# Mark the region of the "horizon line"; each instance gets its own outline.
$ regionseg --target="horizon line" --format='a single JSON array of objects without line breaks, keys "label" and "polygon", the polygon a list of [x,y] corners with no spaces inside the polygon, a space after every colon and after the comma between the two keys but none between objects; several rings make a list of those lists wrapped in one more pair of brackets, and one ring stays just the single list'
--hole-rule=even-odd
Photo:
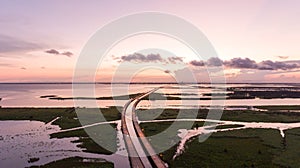
[{"label": "horizon line", "polygon": [[280,82],[228,82],[222,83],[218,82],[214,83],[208,82],[171,82],[0,82],[0,84],[300,84],[300,81],[299,83],[291,82],[284,82],[286,83]]}]

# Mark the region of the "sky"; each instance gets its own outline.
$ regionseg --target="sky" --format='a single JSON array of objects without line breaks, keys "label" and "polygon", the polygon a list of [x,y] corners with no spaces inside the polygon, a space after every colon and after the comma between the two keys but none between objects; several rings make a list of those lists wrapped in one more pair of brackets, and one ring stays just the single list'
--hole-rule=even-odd
[{"label": "sky", "polygon": [[[218,59],[198,56],[188,47],[183,43],[173,38],[159,34],[146,34],[137,35],[120,40],[108,50],[103,60],[99,64],[98,69],[92,77],[82,76],[82,81],[88,81],[92,79],[101,82],[113,81],[118,82],[126,81],[149,82],[168,82],[173,81],[182,82],[189,81],[208,82],[220,69],[227,82],[298,82],[300,78],[300,21],[300,1],[296,0],[198,0],[185,1],[173,0],[160,1],[156,0],[150,1],[121,1],[91,0],[85,1],[75,0],[71,1],[49,0],[42,1],[34,0],[0,0],[0,82],[69,82],[73,80],[74,69],[83,48],[95,32],[112,21],[131,14],[148,11],[152,11],[171,14],[184,19],[195,26],[204,33],[215,49],[218,55]],[[188,72],[193,73],[194,79],[189,78]],[[87,66],[82,72],[89,71]],[[213,73],[207,73],[212,69]]]}]

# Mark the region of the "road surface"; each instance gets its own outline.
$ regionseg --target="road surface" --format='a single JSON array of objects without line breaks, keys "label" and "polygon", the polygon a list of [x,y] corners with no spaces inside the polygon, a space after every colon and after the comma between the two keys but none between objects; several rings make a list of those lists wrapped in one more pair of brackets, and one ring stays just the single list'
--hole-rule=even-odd
[{"label": "road surface", "polygon": [[136,168],[150,168],[154,167],[163,168],[167,167],[166,163],[164,163],[156,153],[142,131],[138,123],[137,117],[136,116],[135,109],[140,100],[141,100],[145,97],[158,90],[160,88],[157,88],[152,90],[134,98],[130,99],[125,105],[123,109],[121,123],[122,121],[122,130],[128,153],[131,166],[131,167]]}]

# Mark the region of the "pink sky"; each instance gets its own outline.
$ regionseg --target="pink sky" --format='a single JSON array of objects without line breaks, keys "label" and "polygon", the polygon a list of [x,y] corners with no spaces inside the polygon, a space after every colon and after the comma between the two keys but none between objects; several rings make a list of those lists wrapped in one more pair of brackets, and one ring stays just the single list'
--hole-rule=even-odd
[{"label": "pink sky", "polygon": [[[81,50],[90,37],[100,28],[111,21],[129,14],[147,11],[154,11],[176,15],[185,19],[196,26],[205,34],[216,50],[220,59],[227,62],[235,58],[248,58],[254,61],[260,66],[262,61],[270,60],[274,62],[281,62],[285,64],[299,63],[300,57],[300,28],[299,15],[300,1],[296,0],[221,0],[203,1],[195,0],[186,2],[182,1],[149,1],[145,2],[137,1],[83,1],[75,0],[71,2],[63,2],[58,0],[48,1],[29,0],[25,2],[19,1],[0,1],[0,24],[1,28],[0,37],[0,82],[71,82],[77,59]],[[190,62],[194,60],[201,61],[190,50],[173,39],[148,35],[144,35],[124,40],[112,48],[106,56],[105,60],[99,67],[96,77],[97,81],[108,81],[114,76],[114,71],[120,64],[117,59],[148,48],[157,48],[169,51],[173,56],[182,57],[182,62],[174,64],[170,63],[165,65],[165,69],[171,72],[166,74],[163,70],[148,70],[137,75],[133,81],[173,81],[173,77],[184,68],[190,68],[195,74],[199,82],[207,82],[206,75],[202,67],[191,66]],[[226,65],[224,70],[227,81],[232,82],[298,82],[300,78],[300,69],[296,67],[285,69],[277,68],[266,70],[260,67],[254,68],[240,68]],[[133,69],[129,68],[117,76],[120,81]],[[128,61],[128,66],[133,67],[138,64]],[[146,66],[150,63],[141,62],[138,66]],[[152,53],[167,57],[163,53]],[[152,67],[156,65],[151,63]]]}]

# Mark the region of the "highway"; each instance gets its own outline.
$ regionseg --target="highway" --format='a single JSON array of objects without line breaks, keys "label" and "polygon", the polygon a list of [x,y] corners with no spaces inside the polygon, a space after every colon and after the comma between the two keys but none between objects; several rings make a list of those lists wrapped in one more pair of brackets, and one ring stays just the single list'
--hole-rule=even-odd
[{"label": "highway", "polygon": [[163,168],[167,167],[167,164],[163,162],[160,158],[155,152],[153,148],[145,136],[138,123],[138,121],[136,115],[135,109],[140,100],[141,100],[145,97],[158,90],[160,88],[157,88],[142,94],[136,97],[129,100],[125,105],[122,112],[122,120],[121,118],[122,126],[122,130],[124,137],[124,139],[129,157],[131,167],[136,168],[153,168],[151,167]]}]

